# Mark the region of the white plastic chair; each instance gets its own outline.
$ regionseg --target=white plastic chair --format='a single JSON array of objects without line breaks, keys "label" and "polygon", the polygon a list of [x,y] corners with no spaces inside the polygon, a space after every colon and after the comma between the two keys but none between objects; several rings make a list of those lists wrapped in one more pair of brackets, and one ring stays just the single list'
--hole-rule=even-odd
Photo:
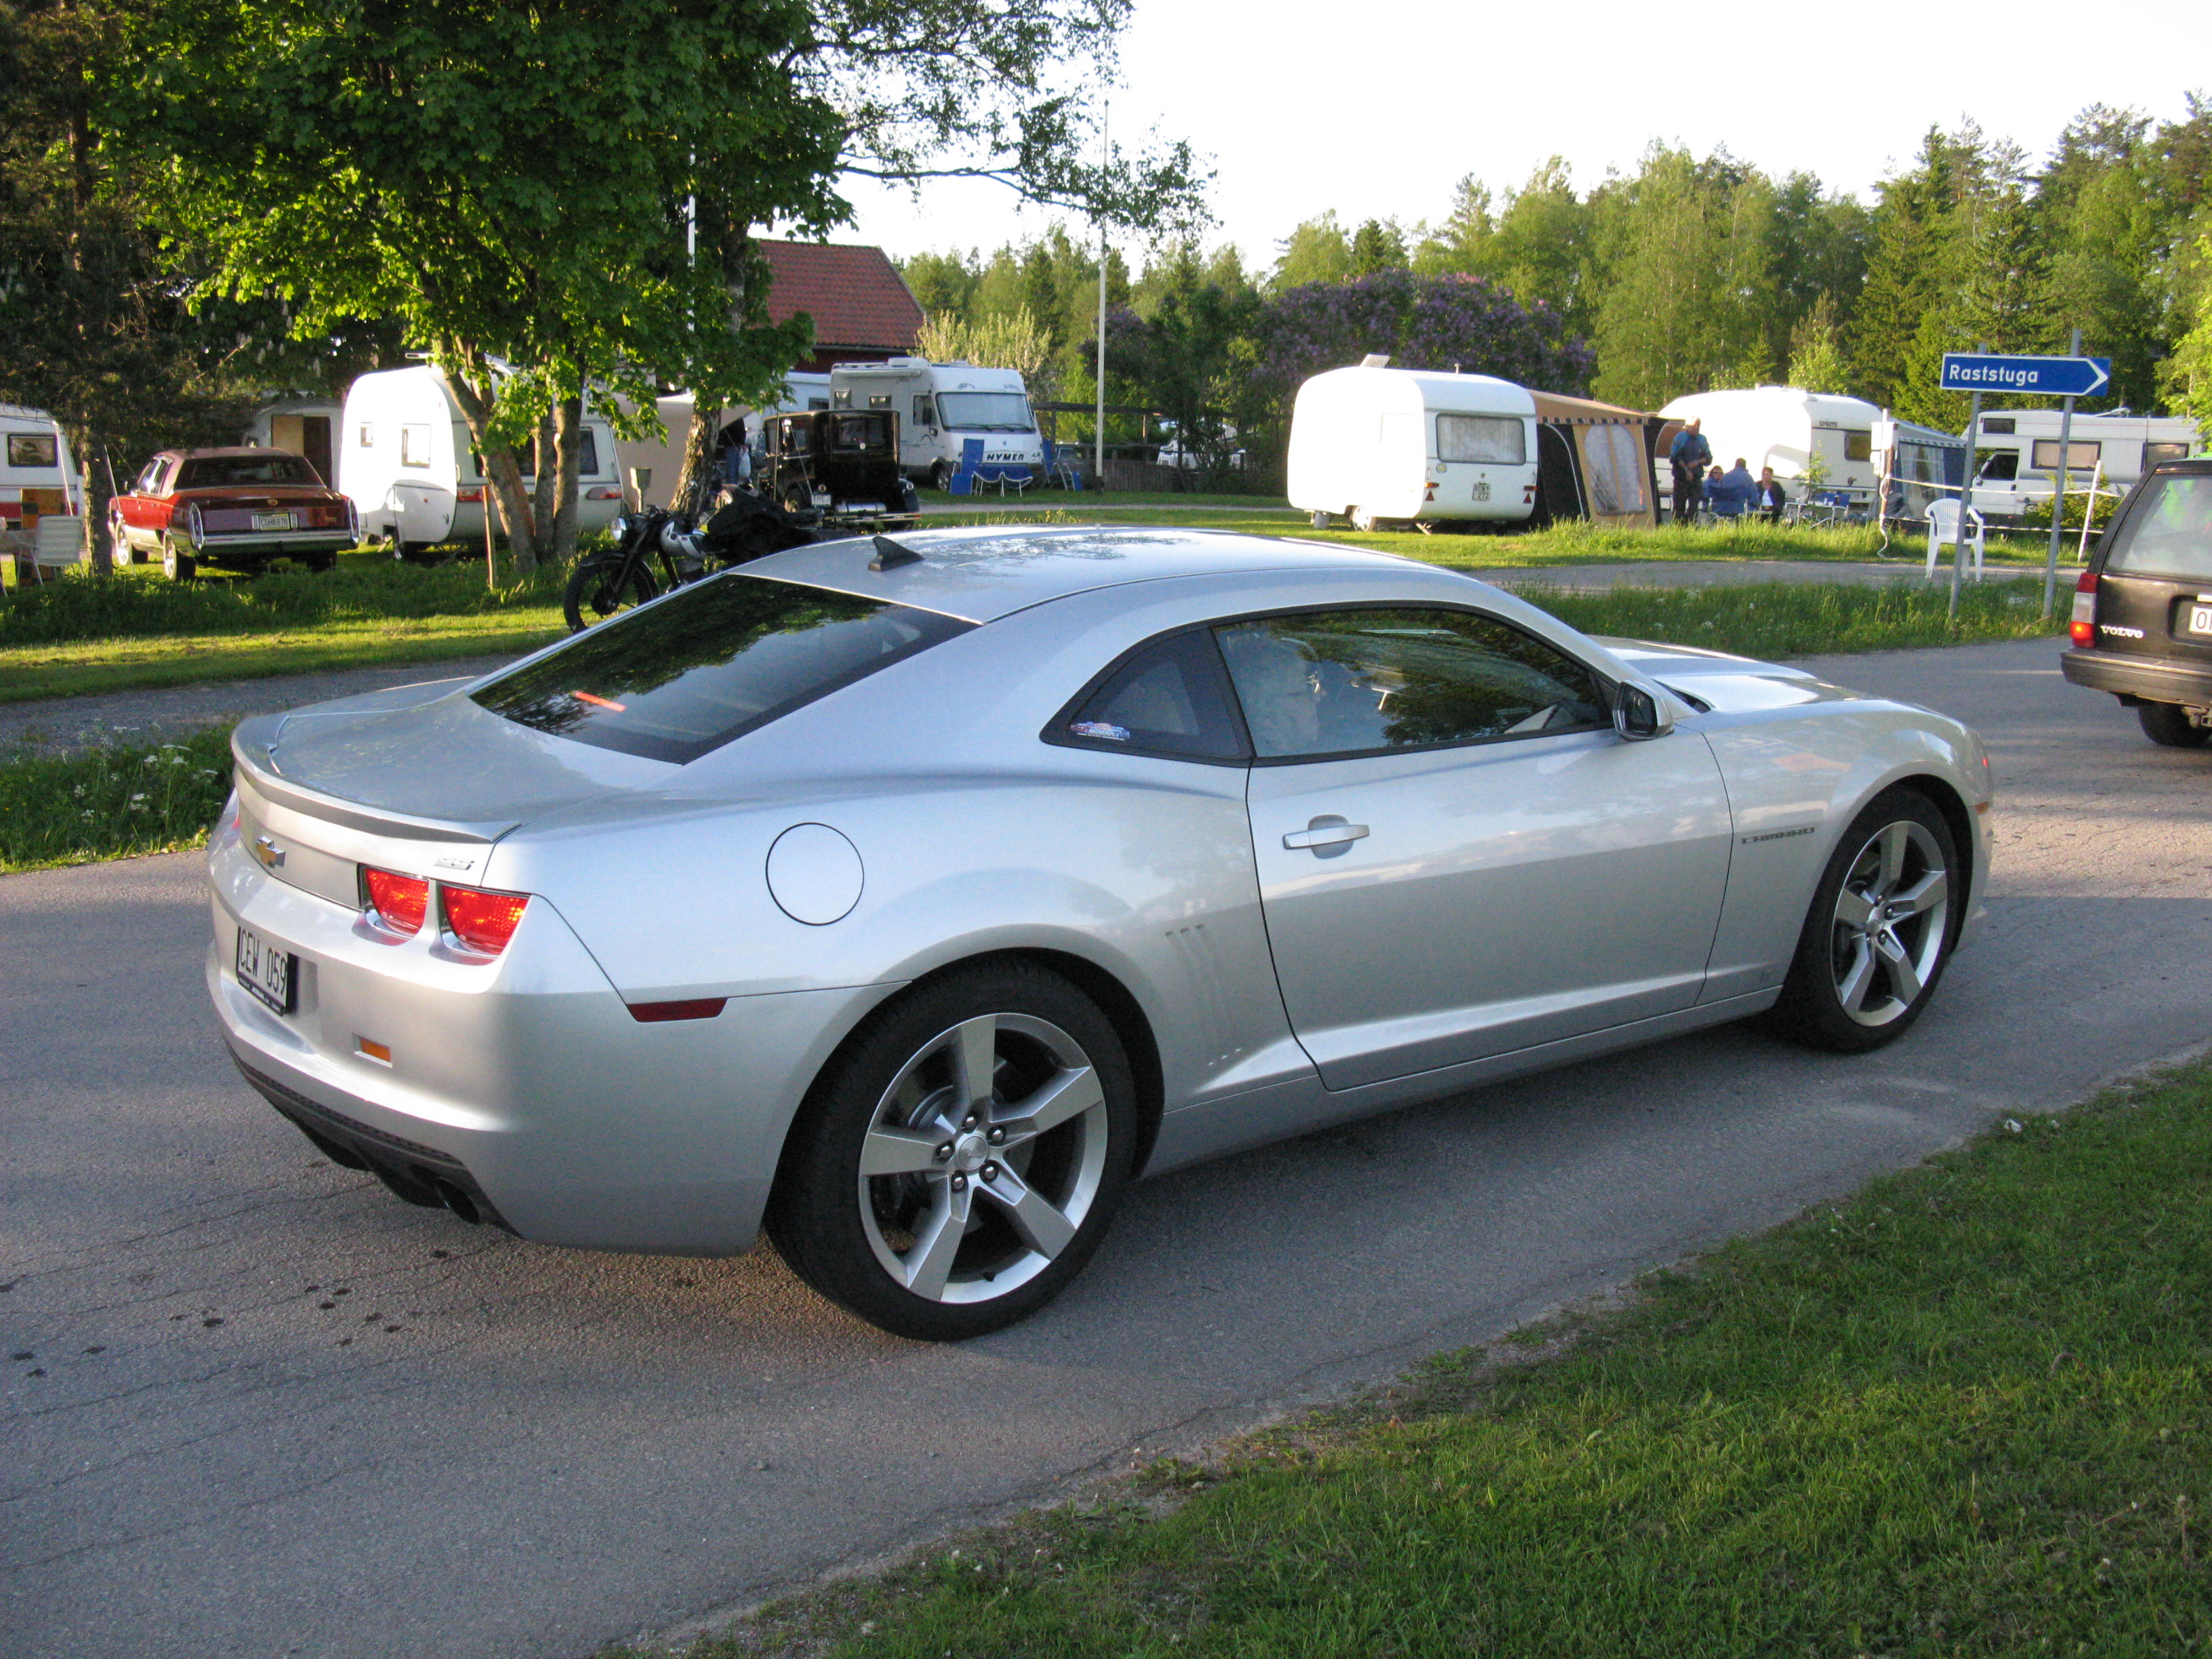
[{"label": "white plastic chair", "polygon": [[83,520],[82,516],[49,514],[40,516],[34,532],[34,562],[41,569],[72,566],[82,561],[83,548]]},{"label": "white plastic chair", "polygon": [[[1931,578],[1936,571],[1942,546],[1960,546],[1959,526],[1961,505],[1956,500],[1944,499],[1931,503],[1928,511],[1929,530],[1926,574]],[[1975,578],[1979,579],[1983,573],[1986,523],[1979,508],[1966,508],[1968,523],[1965,544],[1960,556],[1962,561],[1970,554]]]}]

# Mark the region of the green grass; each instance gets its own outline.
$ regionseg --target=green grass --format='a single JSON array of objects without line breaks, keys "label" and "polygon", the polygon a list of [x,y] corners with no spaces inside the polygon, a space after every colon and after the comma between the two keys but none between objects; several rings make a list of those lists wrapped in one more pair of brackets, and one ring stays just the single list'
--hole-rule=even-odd
[{"label": "green grass", "polygon": [[0,765],[0,874],[202,846],[230,789],[229,726],[201,731],[178,743],[141,746],[110,746],[77,757],[18,760]]},{"label": "green grass", "polygon": [[2066,1115],[2005,1122],[1972,1145],[1677,1271],[1646,1276],[1629,1304],[1437,1360],[1388,1392],[1234,1443],[1206,1464],[1166,1463],[1091,1502],[962,1539],[891,1573],[793,1599],[691,1650],[693,1659],[772,1653],[919,1659],[952,1654],[1313,1659],[1338,1655],[1841,1659],[2074,1655],[2148,1659],[2212,1648],[2212,1068],[2201,1065],[2160,1084],[2114,1092]]},{"label": "green grass", "polygon": [[399,565],[378,553],[347,555],[336,572],[173,583],[138,568],[104,580],[75,573],[0,606],[0,704],[56,696],[527,651],[563,631],[558,602],[566,569],[544,569],[489,588],[480,562],[431,569]]},{"label": "green grass", "polygon": [[2042,618],[2040,583],[2032,580],[1991,580],[1962,587],[1956,619],[1948,616],[1948,587],[1907,578],[1892,584],[1754,583],[1679,587],[1616,587],[1606,592],[1575,592],[1535,581],[1504,583],[1510,590],[1586,634],[1668,642],[1770,659],[2051,636],[2059,625]]}]

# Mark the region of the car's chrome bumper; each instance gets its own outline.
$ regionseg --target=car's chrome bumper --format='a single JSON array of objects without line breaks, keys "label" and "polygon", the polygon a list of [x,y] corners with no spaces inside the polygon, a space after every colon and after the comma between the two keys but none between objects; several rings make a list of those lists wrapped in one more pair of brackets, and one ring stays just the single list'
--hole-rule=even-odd
[{"label": "car's chrome bumper", "polygon": [[[240,847],[234,834],[219,836],[210,854],[214,930],[205,979],[227,1042],[257,1090],[325,1148],[351,1153],[403,1195],[495,1220],[532,1239],[574,1247],[707,1255],[742,1252],[754,1244],[787,1127],[830,1047],[888,987],[732,998],[717,1018],[641,1024],[550,903],[533,902],[507,952],[495,963],[470,962],[424,937],[393,942],[349,909],[271,878]],[[239,926],[298,956],[294,1012],[278,1014],[244,988],[234,972]]]}]

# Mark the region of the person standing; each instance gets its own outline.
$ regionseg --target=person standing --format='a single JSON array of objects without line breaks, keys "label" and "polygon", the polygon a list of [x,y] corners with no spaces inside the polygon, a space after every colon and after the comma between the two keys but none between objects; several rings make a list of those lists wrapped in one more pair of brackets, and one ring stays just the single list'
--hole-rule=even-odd
[{"label": "person standing", "polygon": [[1692,419],[1676,436],[1670,447],[1669,459],[1672,470],[1674,521],[1679,526],[1694,522],[1701,494],[1701,482],[1706,466],[1713,460],[1710,445],[1701,434],[1701,419]]}]

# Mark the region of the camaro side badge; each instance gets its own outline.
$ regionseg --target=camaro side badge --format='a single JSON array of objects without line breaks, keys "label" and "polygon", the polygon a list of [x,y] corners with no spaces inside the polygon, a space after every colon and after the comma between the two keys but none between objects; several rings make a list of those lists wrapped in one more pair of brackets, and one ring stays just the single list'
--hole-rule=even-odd
[{"label": "camaro side badge", "polygon": [[253,854],[265,867],[272,869],[283,866],[286,855],[284,850],[276,844],[270,836],[261,835],[256,837],[252,845]]},{"label": "camaro side badge", "polygon": [[471,859],[465,859],[452,857],[441,857],[434,860],[434,867],[465,872],[472,869],[475,860]]},{"label": "camaro side badge", "polygon": [[1747,846],[1814,834],[1815,826],[1806,825],[1790,829],[1740,837],[1740,844]]}]

